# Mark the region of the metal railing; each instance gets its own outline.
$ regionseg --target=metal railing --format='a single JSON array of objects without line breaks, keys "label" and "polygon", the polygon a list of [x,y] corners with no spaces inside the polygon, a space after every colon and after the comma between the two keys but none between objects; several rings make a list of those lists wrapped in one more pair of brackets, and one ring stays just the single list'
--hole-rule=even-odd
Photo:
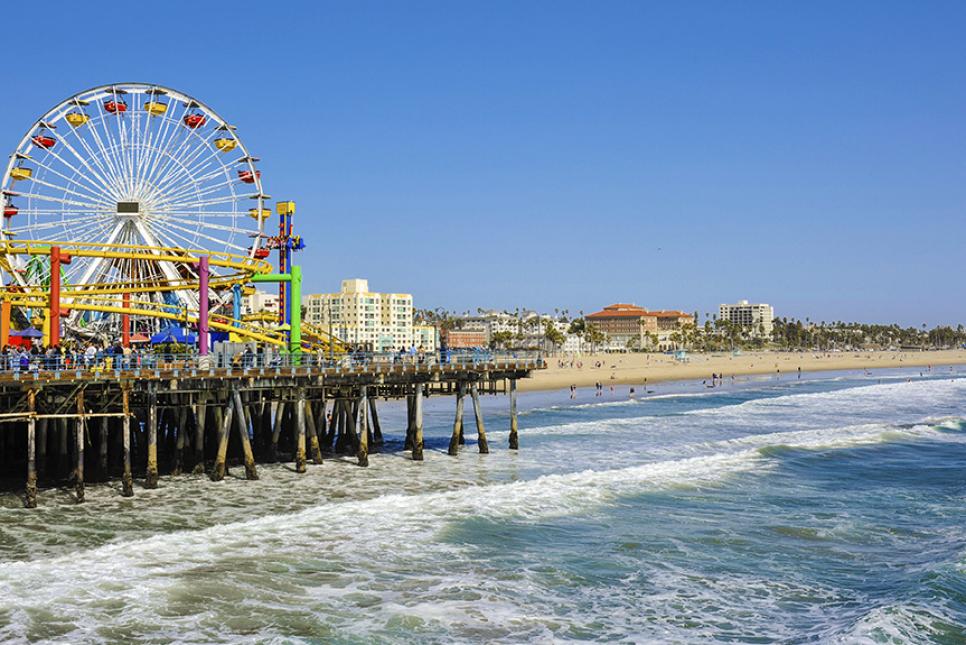
[{"label": "metal railing", "polygon": [[230,352],[217,352],[201,357],[197,352],[179,353],[160,351],[132,351],[128,353],[100,350],[92,352],[36,353],[9,351],[0,353],[0,374],[61,373],[95,374],[137,370],[157,371],[184,370],[269,370],[295,368],[370,371],[449,369],[470,369],[482,366],[503,366],[520,365],[539,369],[546,365],[543,353],[536,351],[511,351],[455,350],[436,352],[408,352],[384,353],[357,351],[333,357],[323,352],[282,353],[271,347],[260,351],[244,350]]}]

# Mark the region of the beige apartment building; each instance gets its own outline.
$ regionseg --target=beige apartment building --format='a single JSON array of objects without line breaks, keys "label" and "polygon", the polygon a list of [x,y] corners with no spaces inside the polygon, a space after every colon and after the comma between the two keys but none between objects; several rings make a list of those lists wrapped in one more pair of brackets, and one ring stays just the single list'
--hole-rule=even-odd
[{"label": "beige apartment building", "polygon": [[[389,352],[409,348],[417,343],[413,322],[413,299],[411,294],[399,293],[382,293],[370,291],[368,281],[364,279],[348,279],[342,281],[340,291],[336,293],[310,294],[302,298],[305,309],[304,321],[326,330],[330,329],[335,336],[354,346],[363,346],[376,352]],[[421,332],[419,342],[423,342],[427,335]],[[435,351],[435,347],[423,347],[427,351]]]},{"label": "beige apartment building", "polygon": [[719,318],[749,329],[753,336],[762,336],[767,338],[771,336],[773,328],[774,312],[772,306],[765,304],[753,304],[746,300],[741,300],[735,304],[720,304],[719,309]]}]

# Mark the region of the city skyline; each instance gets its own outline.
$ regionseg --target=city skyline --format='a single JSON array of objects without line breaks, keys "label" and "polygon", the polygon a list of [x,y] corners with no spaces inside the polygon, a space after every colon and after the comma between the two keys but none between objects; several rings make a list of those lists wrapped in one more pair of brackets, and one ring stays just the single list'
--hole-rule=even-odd
[{"label": "city skyline", "polygon": [[[964,89],[960,62],[966,50],[959,33],[966,9],[958,4],[746,5],[743,11],[701,3],[686,8],[613,3],[602,9],[576,3],[469,6],[296,3],[270,14],[243,2],[230,18],[234,50],[211,46],[212,33],[225,19],[216,7],[192,7],[191,18],[138,5],[123,12],[90,12],[46,25],[47,45],[32,52],[32,64],[8,69],[9,100],[0,105],[0,139],[10,152],[45,107],[92,85],[133,79],[166,84],[203,99],[230,119],[261,162],[266,190],[275,198],[297,201],[296,225],[309,247],[295,259],[305,268],[306,292],[326,292],[344,276],[361,274],[390,291],[410,292],[425,304],[463,310],[478,306],[589,309],[620,301],[706,312],[741,298],[767,302],[790,317],[935,324],[966,321],[966,299],[958,260],[966,228]],[[112,51],[142,51],[146,35],[125,25],[148,19],[166,47],[166,56],[83,56],[84,65],[64,64],[78,53],[76,29],[111,35]],[[7,18],[28,24],[27,6],[12,5]],[[249,55],[244,43],[265,44]]]}]

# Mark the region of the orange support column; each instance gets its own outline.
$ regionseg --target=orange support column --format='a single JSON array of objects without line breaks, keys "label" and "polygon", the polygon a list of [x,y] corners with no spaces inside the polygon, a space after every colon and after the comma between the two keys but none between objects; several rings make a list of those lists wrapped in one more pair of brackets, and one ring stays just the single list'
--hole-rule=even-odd
[{"label": "orange support column", "polygon": [[49,300],[49,346],[54,346],[59,345],[60,336],[60,302],[61,280],[61,249],[56,246],[50,248],[50,277]]},{"label": "orange support column", "polygon": [[[122,347],[129,347],[130,343],[130,315],[126,313],[121,315],[122,329]],[[130,293],[126,292],[122,295],[122,304],[123,308],[128,309],[130,308]]]},{"label": "orange support column", "polygon": [[11,308],[11,303],[5,299],[0,304],[0,347],[6,347],[9,343]]}]

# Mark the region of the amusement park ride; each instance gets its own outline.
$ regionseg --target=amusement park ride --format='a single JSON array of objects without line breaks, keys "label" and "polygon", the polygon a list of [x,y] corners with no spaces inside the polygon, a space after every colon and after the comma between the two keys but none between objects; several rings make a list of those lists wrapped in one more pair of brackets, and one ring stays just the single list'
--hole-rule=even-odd
[{"label": "amusement park ride", "polygon": [[[291,255],[305,246],[293,229],[294,201],[277,202],[279,227],[276,235],[268,235],[265,224],[272,214],[257,161],[238,136],[236,128],[205,104],[174,89],[143,83],[122,83],[91,88],[60,102],[32,125],[13,152],[2,179],[3,225],[0,234],[0,344],[6,345],[11,327],[43,327],[45,344],[55,345],[63,338],[129,343],[132,332],[154,332],[173,322],[197,328],[199,354],[208,353],[209,332],[227,332],[233,338],[271,343],[295,354],[307,349],[342,350],[339,342],[322,331],[301,324],[300,308],[301,272]],[[240,300],[248,284],[278,282],[281,299],[277,321],[242,320]],[[278,252],[277,272],[268,261],[272,250]]]}]

